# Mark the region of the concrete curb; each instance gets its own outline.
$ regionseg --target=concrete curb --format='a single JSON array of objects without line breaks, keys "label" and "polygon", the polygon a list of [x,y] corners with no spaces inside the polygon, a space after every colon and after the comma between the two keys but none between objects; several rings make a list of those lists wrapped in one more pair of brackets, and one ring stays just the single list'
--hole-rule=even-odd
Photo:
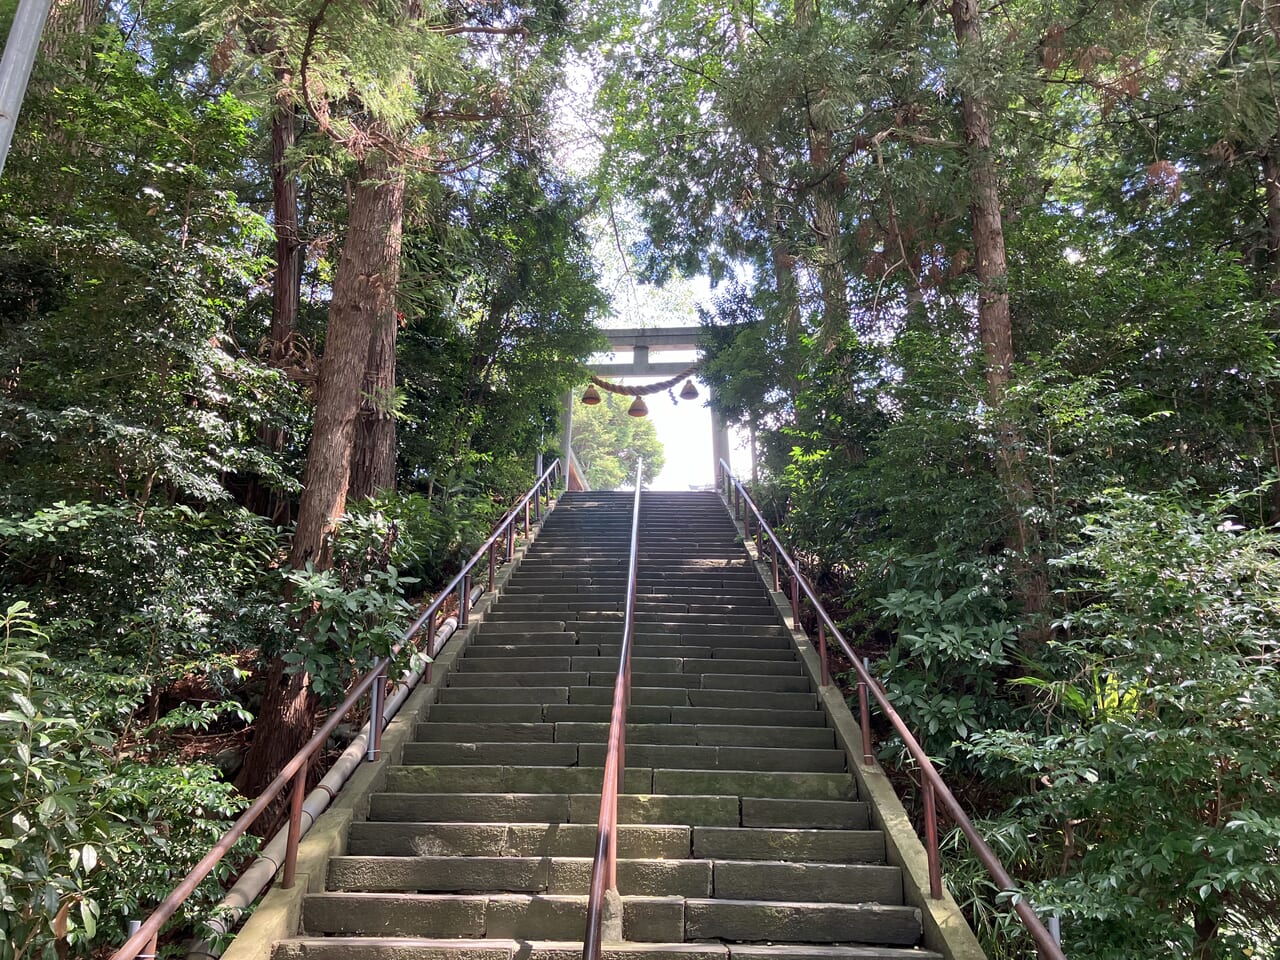
[{"label": "concrete curb", "polygon": [[324,891],[329,857],[345,854],[350,823],[367,818],[371,795],[383,787],[389,766],[400,763],[406,742],[412,741],[416,724],[424,719],[453,666],[469,645],[476,631],[537,538],[546,519],[559,501],[554,501],[543,509],[542,520],[532,525],[529,541],[518,547],[512,560],[497,570],[494,589],[481,596],[469,612],[468,625],[454,633],[432,663],[429,681],[425,676],[383,732],[381,759],[361,764],[299,843],[296,879],[293,889],[285,890],[274,881],[222,955],[223,960],[270,960],[275,943],[296,935],[300,929],[303,900],[308,893]]},{"label": "concrete curb", "polygon": [[731,506],[720,496],[770,596],[780,622],[789,632],[840,746],[846,753],[848,767],[857,782],[860,798],[868,802],[873,825],[884,832],[887,862],[902,869],[905,902],[921,911],[924,946],[943,955],[948,960],[988,960],[958,905],[945,887],[940,901],[928,896],[929,882],[927,853],[889,779],[880,764],[863,765],[861,728],[837,686],[832,684],[824,688],[820,685],[821,669],[817,651],[804,633],[792,627],[790,599],[785,592],[772,590],[772,564],[757,555],[754,540],[747,537],[744,525],[733,516]]}]

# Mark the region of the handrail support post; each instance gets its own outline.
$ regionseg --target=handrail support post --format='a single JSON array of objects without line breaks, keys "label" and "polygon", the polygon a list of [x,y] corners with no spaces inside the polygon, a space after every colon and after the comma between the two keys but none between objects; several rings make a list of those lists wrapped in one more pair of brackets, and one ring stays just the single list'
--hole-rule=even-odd
[{"label": "handrail support post", "polygon": [[386,676],[385,661],[370,687],[369,730],[366,746],[366,760],[370,762],[377,761],[380,757],[383,726],[383,704]]},{"label": "handrail support post", "polygon": [[310,766],[310,759],[302,765],[294,776],[290,804],[287,845],[282,882],[283,889],[292,889],[295,883],[296,876],[297,856],[301,833],[301,819],[306,789],[307,776]]},{"label": "handrail support post", "polygon": [[933,783],[922,771],[924,811],[930,892],[930,897],[935,900],[941,899],[943,895],[938,840],[938,829],[935,797]]},{"label": "handrail support post", "polygon": [[459,586],[458,601],[459,605],[457,619],[459,628],[467,626],[469,622],[469,617],[471,577],[469,570],[463,576]]},{"label": "handrail support post", "polygon": [[820,666],[820,686],[825,687],[830,686],[830,671],[828,659],[825,624],[821,617],[818,618],[818,631]]}]

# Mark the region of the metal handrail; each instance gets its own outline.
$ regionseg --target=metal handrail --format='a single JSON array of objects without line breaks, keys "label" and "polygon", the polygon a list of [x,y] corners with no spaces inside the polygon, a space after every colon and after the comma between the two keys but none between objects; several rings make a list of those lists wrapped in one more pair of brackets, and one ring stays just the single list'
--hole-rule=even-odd
[{"label": "metal handrail", "polygon": [[757,557],[763,557],[763,540],[769,540],[775,591],[779,588],[779,561],[791,574],[790,594],[794,629],[804,633],[800,618],[800,593],[808,597],[818,620],[821,686],[830,684],[826,645],[828,631],[843,651],[857,674],[864,767],[875,763],[870,730],[868,689],[919,768],[923,784],[926,838],[931,899],[943,897],[937,834],[936,799],[940,800],[967,839],[977,857],[1003,894],[1011,895],[1014,910],[1030,934],[1044,960],[1067,960],[1060,946],[1028,902],[1020,895],[1016,883],[977,829],[888,698],[883,686],[871,675],[866,661],[855,652],[762,514],[742,483],[722,459],[719,463],[726,501],[732,496],[734,516],[742,521],[748,540],[752,535],[751,514],[755,516]]},{"label": "metal handrail", "polygon": [[639,457],[636,468],[627,588],[619,664],[615,682],[607,751],[604,767],[596,847],[592,867],[583,952],[583,960],[600,960],[602,952],[602,931],[606,892],[617,892],[617,855],[618,799],[625,771],[626,717],[631,695],[631,658],[638,573],[638,543],[643,459]]},{"label": "metal handrail", "polygon": [[[383,711],[381,699],[389,665],[427,623],[429,643],[434,643],[436,618],[442,605],[456,589],[459,599],[458,628],[467,625],[473,568],[487,555],[489,563],[489,589],[493,589],[496,573],[496,550],[499,539],[506,535],[506,560],[514,558],[515,526],[523,513],[524,536],[529,536],[532,510],[535,519],[541,519],[544,497],[549,506],[554,478],[563,471],[560,459],[556,459],[496,526],[489,537],[448,584],[405,631],[387,656],[381,657],[349,690],[345,700],[330,713],[327,720],[208,852],[112,956],[110,960],[133,960],[141,956],[155,956],[155,943],[161,929],[260,816],[292,782],[288,843],[281,884],[286,890],[294,886],[303,801],[309,767],[316,754],[326,745],[329,736],[366,693],[370,693],[370,747],[368,758],[375,761],[379,756],[383,724],[376,721]],[[426,651],[432,657],[437,650]]]}]

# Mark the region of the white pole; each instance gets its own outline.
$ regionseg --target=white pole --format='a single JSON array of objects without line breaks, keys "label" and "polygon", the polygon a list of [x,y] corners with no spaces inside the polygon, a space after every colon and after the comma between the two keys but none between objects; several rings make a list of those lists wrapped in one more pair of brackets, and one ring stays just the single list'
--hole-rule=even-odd
[{"label": "white pole", "polygon": [[0,173],[2,173],[16,125],[18,114],[24,98],[31,72],[51,6],[51,0],[19,0],[18,8],[0,59]]}]

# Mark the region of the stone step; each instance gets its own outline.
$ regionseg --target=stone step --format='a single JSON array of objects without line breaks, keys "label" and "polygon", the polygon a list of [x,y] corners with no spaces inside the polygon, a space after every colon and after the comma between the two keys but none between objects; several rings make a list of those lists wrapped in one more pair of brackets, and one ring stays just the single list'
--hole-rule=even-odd
[{"label": "stone step", "polygon": [[[813,694],[746,690],[743,686],[731,687],[729,682],[740,681],[741,677],[725,677],[725,687],[711,687],[719,678],[706,677],[703,682],[709,686],[701,689],[646,686],[633,677],[632,703],[639,706],[706,707],[739,707],[748,702],[755,709],[816,710],[816,698]],[[439,692],[439,703],[503,704],[514,703],[554,704],[559,703],[607,705],[612,703],[613,688],[607,675],[603,675],[599,686],[521,687],[447,686]]]},{"label": "stone step", "polygon": [[[795,662],[795,652],[785,647],[752,649],[748,647],[719,648],[697,643],[661,645],[651,640],[633,646],[633,658],[682,658]],[[620,644],[576,643],[515,643],[474,645],[468,650],[462,663],[483,659],[496,659],[506,657],[574,657],[591,656],[611,658],[615,665],[620,654]]]},{"label": "stone step", "polygon": [[[620,609],[595,611],[541,610],[506,610],[500,603],[486,615],[486,625],[515,624],[539,624],[545,629],[548,625],[557,625],[568,631],[573,631],[578,623],[606,623],[623,620],[624,611]],[[771,611],[752,613],[731,612],[727,613],[657,612],[637,610],[634,615],[634,622],[652,624],[677,624],[686,628],[697,626],[763,625],[770,626],[778,623],[777,614]]]},{"label": "stone step", "polygon": [[[794,657],[794,651],[784,631],[771,628],[767,631],[744,631],[738,634],[686,636],[639,630],[634,639],[633,655],[641,655],[652,647],[689,646],[713,650],[712,659],[716,658],[716,650],[785,650],[788,657]],[[527,643],[558,644],[595,644],[615,651],[619,649],[621,626],[610,627],[608,638],[590,637],[573,632],[545,631],[521,634],[486,634],[482,624],[468,649],[469,656],[489,647],[516,646]],[[753,652],[748,658],[757,656]]]},{"label": "stone step", "polygon": [[[622,823],[701,826],[788,827],[819,829],[867,830],[870,814],[865,802],[849,800],[837,801],[757,798],[732,795],[669,795],[623,794],[619,795],[619,818]],[[510,793],[378,793],[371,796],[369,820],[411,822],[465,822],[469,820],[499,822],[597,823],[600,799],[598,794]]]},{"label": "stone step", "polygon": [[[734,673],[689,673],[671,672],[653,673],[632,669],[631,685],[634,691],[645,688],[656,689],[709,690],[750,692],[763,691],[778,694],[805,694],[813,688],[808,676]],[[458,670],[447,679],[448,689],[484,688],[557,687],[601,687],[610,690],[610,703],[617,674],[616,663],[610,669],[591,672],[580,670],[541,673],[466,671]],[[776,662],[766,661],[761,666],[772,666]]]},{"label": "stone step", "polygon": [[[689,613],[700,614],[726,614],[741,613],[773,615],[773,606],[764,598],[743,598],[739,601],[706,599],[683,601],[667,598],[660,600],[649,600],[638,594],[635,611],[645,613],[669,613],[676,616]],[[581,618],[581,614],[612,613],[625,610],[625,593],[620,593],[611,597],[583,597],[579,599],[525,599],[504,597],[500,609],[506,613],[525,612],[547,615],[557,614],[563,617],[571,612]]]},{"label": "stone step", "polygon": [[[594,855],[597,833],[596,824],[567,822],[521,823],[358,821],[351,824],[347,853],[356,856],[427,857],[590,857]],[[685,825],[622,824],[618,832],[618,854],[620,858],[647,859],[689,859],[691,855],[691,834],[695,828]],[[840,832],[824,831],[830,835]],[[741,828],[713,828],[727,830]]]},{"label": "stone step", "polygon": [[[835,749],[777,748],[748,746],[713,746],[628,743],[626,749],[627,762],[656,768],[702,770],[818,772],[837,773],[847,769],[844,751]],[[579,765],[603,765],[607,752],[607,744],[579,744]]]},{"label": "stone step", "polygon": [[[413,891],[421,893],[487,891],[581,895],[589,892],[592,857],[551,856],[469,856],[465,857],[405,856],[334,856],[329,863],[327,890],[363,892]],[[670,896],[707,898],[713,896],[713,861],[686,859],[636,859],[620,857],[617,862],[618,888],[623,896]],[[753,886],[750,876],[739,876],[735,868],[726,868],[731,887]]]},{"label": "stone step", "polygon": [[801,903],[784,901],[692,899],[686,901],[685,935],[690,939],[781,943],[846,942],[907,946],[917,943],[922,933],[920,913],[916,908],[895,905],[863,904]]},{"label": "stone step", "polygon": [[[633,651],[631,661],[632,674],[734,674],[799,676],[803,668],[798,661],[744,659],[681,657],[659,657],[640,655],[647,651]],[[605,672],[616,673],[619,658],[582,655],[563,657],[542,657],[520,656],[499,659],[491,655],[478,657],[465,656],[458,665],[458,673],[500,673]]]},{"label": "stone step", "polygon": [[881,864],[717,860],[712,861],[714,898],[732,900],[781,900],[793,902],[903,904],[903,888],[901,868]]},{"label": "stone step", "polygon": [[[747,771],[840,772],[845,769],[845,752],[834,749],[820,749],[637,743],[628,742],[627,747],[627,764],[674,769]],[[607,749],[606,743],[546,742],[415,742],[404,745],[403,763],[431,765],[460,764],[545,766],[549,767],[604,766]]]},{"label": "stone step", "polygon": [[[611,706],[606,703],[595,704],[539,703],[438,703],[428,707],[428,720],[449,723],[550,723],[567,722],[608,723],[611,718]],[[794,727],[821,727],[825,725],[825,716],[817,710],[780,710],[714,707],[675,707],[664,705],[642,705],[633,703],[628,711],[628,720],[636,724],[689,724],[785,726]]]},{"label": "stone step", "polygon": [[[503,590],[503,596],[515,599],[534,598],[545,596],[553,600],[564,598],[585,597],[613,598],[625,590],[626,580],[619,576],[615,585],[578,584],[568,580],[556,584],[549,591],[533,584],[523,585],[518,572]],[[740,586],[708,590],[676,583],[667,583],[638,585],[637,597],[673,598],[687,598],[689,602],[708,601],[729,598],[753,599],[760,596],[760,581],[746,581]]]},{"label": "stone step", "polygon": [[884,834],[877,830],[811,830],[784,828],[695,826],[693,830],[692,857],[702,859],[764,860],[770,861],[846,863],[883,863],[885,856]]},{"label": "stone step", "polygon": [[[919,911],[911,907],[875,904],[830,904],[698,898],[623,896],[623,936],[629,942],[661,942],[699,940],[792,942],[844,942],[904,945],[914,944],[922,934]],[[334,893],[311,894],[304,899],[302,921],[306,933],[331,935],[432,936],[460,938],[515,937],[567,939],[582,931],[586,897],[575,895],[499,893],[476,894]]]},{"label": "stone step", "polygon": [[[767,620],[763,617],[718,619],[688,616],[679,620],[658,616],[651,618],[646,615],[635,619],[636,632],[646,636],[699,635],[733,636],[733,627],[747,628],[754,635],[786,635],[785,627],[774,618]],[[522,634],[544,634],[556,632],[575,633],[580,636],[603,633],[610,636],[620,636],[622,622],[621,616],[582,620],[556,618],[528,619],[528,614],[516,613],[512,617],[492,618],[488,615],[481,625],[480,632],[487,635]]]},{"label": "stone step", "polygon": [[[857,791],[850,773],[658,769],[629,765],[622,776],[624,793],[675,795],[730,795],[779,799],[824,800],[857,800]],[[599,794],[603,772],[601,767],[574,767],[570,768],[493,765],[399,765],[388,767],[385,789],[390,792],[445,793],[544,793]]]},{"label": "stone step", "polygon": [[[788,748],[831,749],[835,747],[834,732],[828,728],[810,727],[651,723],[627,723],[626,740],[628,744],[669,744],[711,746],[750,746]],[[546,743],[606,743],[610,726],[604,722],[586,723],[563,722],[457,723],[427,721],[416,726],[416,739],[421,742]]]},{"label": "stone step", "polygon": [[[410,937],[302,937],[280,943],[275,947],[274,960],[582,960],[583,944],[579,941],[550,941],[503,939],[434,939]],[[857,946],[817,947],[730,945],[715,943],[656,943],[621,942],[603,945],[602,960],[729,960],[739,956],[744,960],[942,960],[938,954],[925,951]]]},{"label": "stone step", "polygon": [[[740,900],[779,899],[792,902],[902,904],[902,880],[900,868],[873,864],[807,863],[689,859],[636,859],[620,857],[617,863],[619,891],[623,896],[670,896]],[[346,855],[330,858],[326,889],[331,891],[453,893],[483,890],[517,893],[586,894],[590,889],[591,857],[537,856],[371,856]]]},{"label": "stone step", "polygon": [[[723,569],[713,573],[674,572],[669,575],[659,575],[641,571],[637,579],[637,595],[649,591],[665,592],[675,588],[684,588],[694,592],[717,592],[724,588],[749,588],[759,591],[760,581],[754,570],[743,568]],[[544,570],[526,569],[523,564],[514,581],[524,588],[535,586],[551,592],[572,587],[615,590],[620,594],[626,589],[627,579],[625,567],[616,573],[593,572],[580,567],[548,568]]]},{"label": "stone step", "polygon": [[[457,894],[318,893],[304,898],[302,922],[305,933],[331,935],[430,936],[448,938],[507,938],[568,939],[583,934],[586,896],[501,893]],[[623,897],[623,932],[625,940],[645,942],[681,941],[685,933],[685,899],[677,897]]]}]

